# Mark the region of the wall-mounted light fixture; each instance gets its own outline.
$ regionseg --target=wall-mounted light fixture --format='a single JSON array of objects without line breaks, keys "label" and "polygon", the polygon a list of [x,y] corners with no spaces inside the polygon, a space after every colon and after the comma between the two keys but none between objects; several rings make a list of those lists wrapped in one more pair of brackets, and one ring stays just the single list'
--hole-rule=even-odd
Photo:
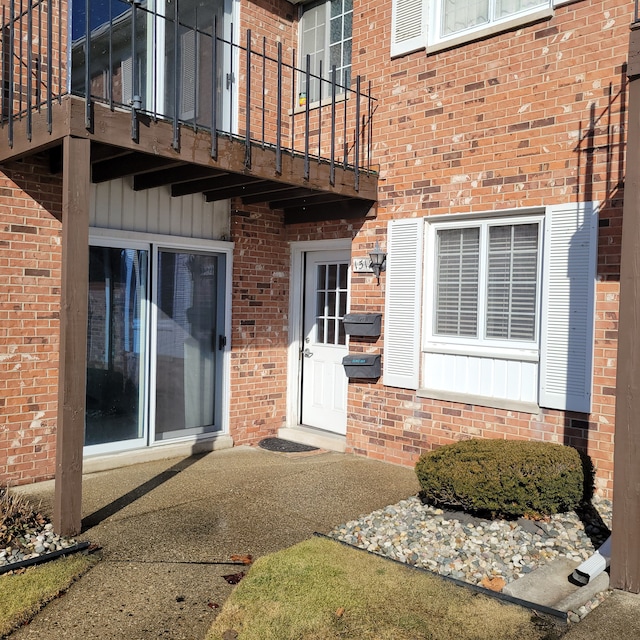
[{"label": "wall-mounted light fixture", "polygon": [[380,280],[380,273],[385,270],[386,260],[386,254],[380,247],[377,240],[375,246],[369,254],[371,262],[371,267],[375,276],[377,277],[377,282],[379,286]]}]

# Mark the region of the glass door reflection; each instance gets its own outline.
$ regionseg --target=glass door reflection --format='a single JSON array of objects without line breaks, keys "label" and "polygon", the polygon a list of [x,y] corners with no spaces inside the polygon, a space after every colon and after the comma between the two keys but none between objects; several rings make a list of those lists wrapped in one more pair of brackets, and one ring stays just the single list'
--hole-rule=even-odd
[{"label": "glass door reflection", "polygon": [[116,442],[130,447],[136,441],[145,442],[145,403],[146,311],[148,250],[91,246],[89,266],[85,446],[109,444],[111,450]]},{"label": "glass door reflection", "polygon": [[154,369],[155,389],[155,441],[200,434],[216,430],[216,344],[218,313],[217,305],[218,291],[218,255],[162,249],[157,252],[155,343],[155,365]]}]

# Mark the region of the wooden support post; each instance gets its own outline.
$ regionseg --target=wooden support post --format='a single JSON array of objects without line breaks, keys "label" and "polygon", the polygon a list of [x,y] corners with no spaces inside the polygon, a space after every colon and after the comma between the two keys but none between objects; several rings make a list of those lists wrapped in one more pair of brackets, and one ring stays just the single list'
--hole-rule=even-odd
[{"label": "wooden support post", "polygon": [[636,23],[631,30],[628,72],[629,81],[628,120],[626,151],[620,289],[619,334],[618,348],[614,466],[613,521],[612,534],[611,587],[636,593],[640,592],[640,546],[637,541],[640,528],[640,24]]},{"label": "wooden support post", "polygon": [[60,315],[60,342],[56,447],[56,465],[54,519],[55,530],[60,534],[73,535],[79,533],[81,526],[82,464],[84,437],[86,378],[86,348],[89,253],[88,242],[90,191],[90,140],[66,136],[63,141],[62,250],[62,277]]}]

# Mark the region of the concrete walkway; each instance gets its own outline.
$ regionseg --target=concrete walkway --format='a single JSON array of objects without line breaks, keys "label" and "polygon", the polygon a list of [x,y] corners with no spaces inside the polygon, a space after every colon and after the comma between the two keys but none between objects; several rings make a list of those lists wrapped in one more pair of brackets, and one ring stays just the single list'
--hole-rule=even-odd
[{"label": "concrete walkway", "polygon": [[[325,453],[292,455],[273,453],[255,448],[241,447],[183,459],[159,461],[85,476],[83,482],[84,538],[103,547],[103,560],[61,598],[50,603],[30,624],[11,635],[12,640],[43,638],[50,640],[140,640],[154,638],[201,640],[233,588],[221,576],[240,572],[246,567],[230,563],[233,554],[252,554],[253,558],[287,547],[311,536],[316,531],[327,533],[334,526],[417,493],[419,488],[413,470],[343,454]],[[581,622],[570,627],[563,640],[637,640],[640,636],[640,597],[617,592]],[[53,482],[40,484],[32,493],[49,511],[53,497]]]},{"label": "concrete walkway", "polygon": [[[413,470],[342,454],[328,453],[292,456],[244,446],[186,459],[155,462],[84,476],[83,484],[84,534],[79,537],[103,546],[103,560],[61,598],[49,604],[30,624],[12,635],[12,639],[43,638],[49,640],[132,639],[163,638],[196,640],[203,638],[217,611],[233,589],[221,576],[238,572],[246,567],[230,564],[232,554],[251,554],[254,558],[292,545],[311,536],[316,531],[327,533],[333,526],[416,493],[419,488]],[[39,484],[37,496],[48,510],[53,499],[53,483]]]}]

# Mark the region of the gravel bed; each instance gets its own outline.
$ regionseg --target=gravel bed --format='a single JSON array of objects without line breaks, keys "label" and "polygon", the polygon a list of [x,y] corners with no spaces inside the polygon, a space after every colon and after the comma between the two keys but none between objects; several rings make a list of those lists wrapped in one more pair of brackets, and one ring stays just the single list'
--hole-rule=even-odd
[{"label": "gravel bed", "polygon": [[[582,561],[588,558],[608,536],[611,525],[612,506],[610,501],[595,496],[593,503],[578,513],[570,512],[554,515],[547,521],[484,519],[472,517],[462,512],[445,511],[425,504],[416,496],[333,528],[329,536],[346,543],[393,559],[479,586],[483,580],[499,577],[508,583],[561,556],[577,561]],[[601,602],[602,598],[598,597],[583,607],[584,611],[569,613],[569,619],[580,619]]]},{"label": "gravel bed", "polygon": [[21,561],[39,557],[43,555],[74,546],[77,542],[73,539],[63,537],[55,533],[51,523],[47,523],[41,527],[31,529],[9,546],[0,548],[0,567],[16,563]]}]

